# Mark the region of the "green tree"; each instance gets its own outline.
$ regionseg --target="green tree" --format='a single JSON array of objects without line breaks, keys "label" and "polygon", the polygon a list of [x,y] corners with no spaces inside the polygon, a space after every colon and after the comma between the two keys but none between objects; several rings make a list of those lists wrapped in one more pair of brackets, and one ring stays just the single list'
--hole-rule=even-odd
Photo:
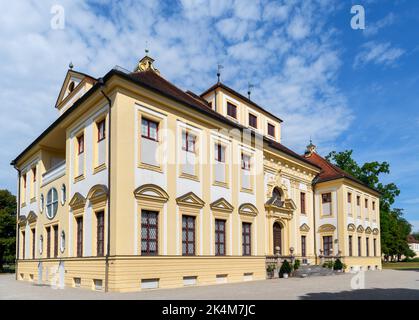
[{"label": "green tree", "polygon": [[326,157],[326,159],[353,176],[371,188],[381,192],[380,203],[381,250],[384,255],[385,260],[400,260],[402,255],[409,257],[414,253],[409,248],[407,242],[407,237],[411,230],[411,226],[406,219],[403,218],[403,209],[391,209],[394,203],[396,198],[400,193],[399,188],[393,183],[383,184],[380,180],[381,175],[390,173],[390,165],[386,162],[381,163],[376,161],[365,163],[361,166],[352,158],[353,150],[346,150],[342,152],[332,151]]},{"label": "green tree", "polygon": [[7,190],[0,190],[0,272],[3,268],[3,263],[13,263],[15,259],[15,246],[16,238],[15,240],[16,222],[16,197]]}]

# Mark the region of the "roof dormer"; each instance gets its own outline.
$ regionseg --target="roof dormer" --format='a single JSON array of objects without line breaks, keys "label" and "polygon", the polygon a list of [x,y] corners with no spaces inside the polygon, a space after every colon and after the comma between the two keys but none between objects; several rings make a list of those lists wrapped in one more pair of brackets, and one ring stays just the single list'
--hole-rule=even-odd
[{"label": "roof dormer", "polygon": [[68,70],[60,91],[55,107],[59,110],[61,114],[67,110],[70,107],[82,96],[93,86],[96,81],[93,77],[73,70],[72,67],[73,67],[70,63],[70,69]]}]

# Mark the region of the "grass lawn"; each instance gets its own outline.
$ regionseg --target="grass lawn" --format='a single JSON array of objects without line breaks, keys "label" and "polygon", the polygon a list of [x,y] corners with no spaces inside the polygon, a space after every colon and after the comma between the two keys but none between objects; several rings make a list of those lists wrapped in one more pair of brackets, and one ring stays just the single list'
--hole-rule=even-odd
[{"label": "grass lawn", "polygon": [[387,263],[383,263],[382,265],[384,269],[419,269],[419,262],[391,262]]}]

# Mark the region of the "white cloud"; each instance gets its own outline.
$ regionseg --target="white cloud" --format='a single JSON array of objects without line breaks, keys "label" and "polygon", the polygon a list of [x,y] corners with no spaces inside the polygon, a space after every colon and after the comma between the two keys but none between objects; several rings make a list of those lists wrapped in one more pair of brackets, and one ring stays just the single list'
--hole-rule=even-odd
[{"label": "white cloud", "polygon": [[376,23],[367,24],[365,30],[363,30],[363,34],[368,37],[371,36],[375,35],[382,29],[393,24],[395,21],[395,17],[394,13],[390,13],[387,15],[382,19],[375,22]]},{"label": "white cloud", "polygon": [[366,43],[362,46],[363,50],[355,57],[354,64],[355,68],[366,64],[371,63],[378,65],[393,66],[396,62],[405,52],[403,49],[392,47],[391,42],[379,43],[371,41]]},{"label": "white cloud", "polygon": [[65,8],[66,26],[64,30],[51,30],[50,25],[50,8],[57,0],[31,1],[12,1],[0,13],[1,27],[0,72],[0,101],[0,135],[4,141],[0,153],[0,177],[1,187],[15,188],[15,173],[8,163],[44,130],[57,116],[54,104],[70,60],[78,70],[100,78],[116,64],[131,70],[144,53],[145,43],[149,42],[150,52],[163,76],[185,89],[202,92],[216,81],[216,63],[223,63],[222,81],[245,94],[249,80],[255,85],[251,98],[276,114],[285,121],[283,125],[283,143],[301,152],[310,135],[318,144],[329,145],[350,125],[352,117],[345,98],[334,83],[341,61],[332,30],[325,36],[324,29],[333,0],[325,0],[313,2],[287,0],[279,2],[257,1],[185,0],[169,4],[157,1],[137,1],[127,0],[109,3],[101,0],[63,0],[58,2]]},{"label": "white cloud", "polygon": [[409,220],[409,222],[412,226],[412,232],[419,232],[419,220]]}]

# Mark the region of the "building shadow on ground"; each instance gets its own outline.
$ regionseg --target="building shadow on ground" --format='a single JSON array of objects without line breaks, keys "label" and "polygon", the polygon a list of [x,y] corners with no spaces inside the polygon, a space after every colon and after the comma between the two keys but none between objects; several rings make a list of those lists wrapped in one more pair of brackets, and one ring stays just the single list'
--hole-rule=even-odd
[{"label": "building shadow on ground", "polygon": [[372,288],[374,289],[363,289],[330,293],[331,292],[309,293],[299,298],[302,300],[419,300],[419,290],[398,288],[390,289]]}]

